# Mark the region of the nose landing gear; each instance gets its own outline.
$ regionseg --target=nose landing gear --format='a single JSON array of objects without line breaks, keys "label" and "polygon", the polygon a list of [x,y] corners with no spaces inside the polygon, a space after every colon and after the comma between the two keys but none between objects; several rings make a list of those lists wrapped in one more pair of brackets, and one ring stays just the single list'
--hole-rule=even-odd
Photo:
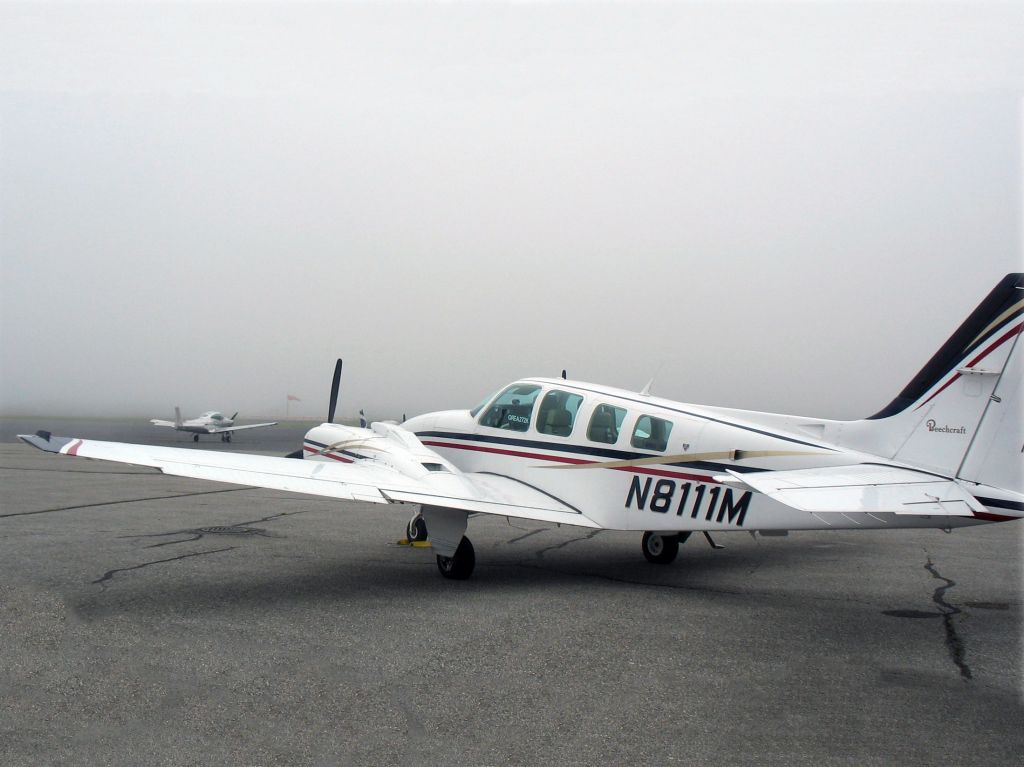
[{"label": "nose landing gear", "polygon": [[679,535],[670,533],[662,533],[646,531],[642,539],[642,552],[647,561],[656,564],[669,564],[677,557],[679,546]]}]

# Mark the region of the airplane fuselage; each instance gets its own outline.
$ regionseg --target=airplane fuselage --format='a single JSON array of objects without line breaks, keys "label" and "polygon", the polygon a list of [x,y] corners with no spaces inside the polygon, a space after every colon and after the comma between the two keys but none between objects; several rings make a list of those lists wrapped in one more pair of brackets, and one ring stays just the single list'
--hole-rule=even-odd
[{"label": "airplane fuselage", "polygon": [[[691,405],[597,385],[556,379],[533,378],[514,383],[479,409],[435,412],[408,419],[402,427],[462,472],[499,474],[543,491],[608,529],[643,531],[787,530],[841,528],[954,527],[1021,516],[1003,506],[991,508],[990,516],[919,516],[861,512],[821,515],[800,511],[733,481],[729,471],[739,474],[864,464],[901,465],[813,435],[829,433],[830,422],[764,414],[763,425],[730,410]],[[346,452],[323,450],[339,441],[339,426],[325,423],[306,434],[306,458],[317,460],[360,460],[359,448]],[[972,490],[980,498],[1021,500],[1000,490],[975,486]]]}]

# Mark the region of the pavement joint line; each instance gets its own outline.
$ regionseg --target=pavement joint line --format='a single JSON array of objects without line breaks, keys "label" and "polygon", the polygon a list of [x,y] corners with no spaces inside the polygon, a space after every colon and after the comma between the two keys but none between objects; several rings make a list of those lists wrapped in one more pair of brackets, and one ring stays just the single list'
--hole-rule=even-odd
[{"label": "pavement joint line", "polygon": [[140,502],[161,500],[208,495],[252,489],[252,487],[246,486],[207,491],[203,491],[161,496],[129,499],[107,501],[41,510],[0,514],[0,519],[82,509],[87,508]]},{"label": "pavement joint line", "polygon": [[60,473],[91,474],[105,476],[138,476],[142,477],[151,476],[161,476],[163,472],[155,471],[143,471],[131,472],[115,471],[93,470],[83,470],[56,468],[29,468],[0,466],[0,470],[15,471],[41,472],[46,473]]}]

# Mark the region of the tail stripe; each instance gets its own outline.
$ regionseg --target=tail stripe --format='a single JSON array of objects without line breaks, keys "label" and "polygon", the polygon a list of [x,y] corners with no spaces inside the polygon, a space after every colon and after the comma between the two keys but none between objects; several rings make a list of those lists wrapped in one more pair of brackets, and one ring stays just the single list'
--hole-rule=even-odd
[{"label": "tail stripe", "polygon": [[[967,367],[973,367],[1004,343],[1018,334],[1024,329],[1024,322],[1009,331],[991,345],[983,352],[967,364]],[[914,409],[917,410],[924,406],[957,380],[962,376],[957,371],[947,382],[919,405]]]},{"label": "tail stripe", "polygon": [[[908,410],[931,390],[959,367],[964,359],[985,344],[1000,327],[1005,327],[1019,319],[1024,312],[1024,301],[1021,297],[1021,290],[1024,286],[1024,273],[1013,273],[1005,276],[981,303],[892,402],[882,410],[871,416],[867,420],[883,419]],[[998,343],[982,353],[982,357],[997,347]],[[1015,332],[1020,332],[1019,326]]]}]

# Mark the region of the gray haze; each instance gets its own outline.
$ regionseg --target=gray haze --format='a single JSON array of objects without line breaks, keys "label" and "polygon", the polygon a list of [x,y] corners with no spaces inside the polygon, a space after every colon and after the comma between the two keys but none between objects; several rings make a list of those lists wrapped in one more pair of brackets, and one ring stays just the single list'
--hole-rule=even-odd
[{"label": "gray haze", "polygon": [[169,416],[176,403],[189,415],[210,407],[252,416],[282,414],[287,393],[300,397],[291,414],[322,415],[335,356],[346,358],[342,413],[365,408],[372,418],[463,406],[518,376],[558,374],[637,389],[656,373],[655,393],[686,401],[842,418],[869,415],[889,401],[1004,273],[1021,269],[1022,89],[1024,82],[1024,11],[1020,5],[799,5],[452,5],[0,6],[0,410],[6,413]]}]

